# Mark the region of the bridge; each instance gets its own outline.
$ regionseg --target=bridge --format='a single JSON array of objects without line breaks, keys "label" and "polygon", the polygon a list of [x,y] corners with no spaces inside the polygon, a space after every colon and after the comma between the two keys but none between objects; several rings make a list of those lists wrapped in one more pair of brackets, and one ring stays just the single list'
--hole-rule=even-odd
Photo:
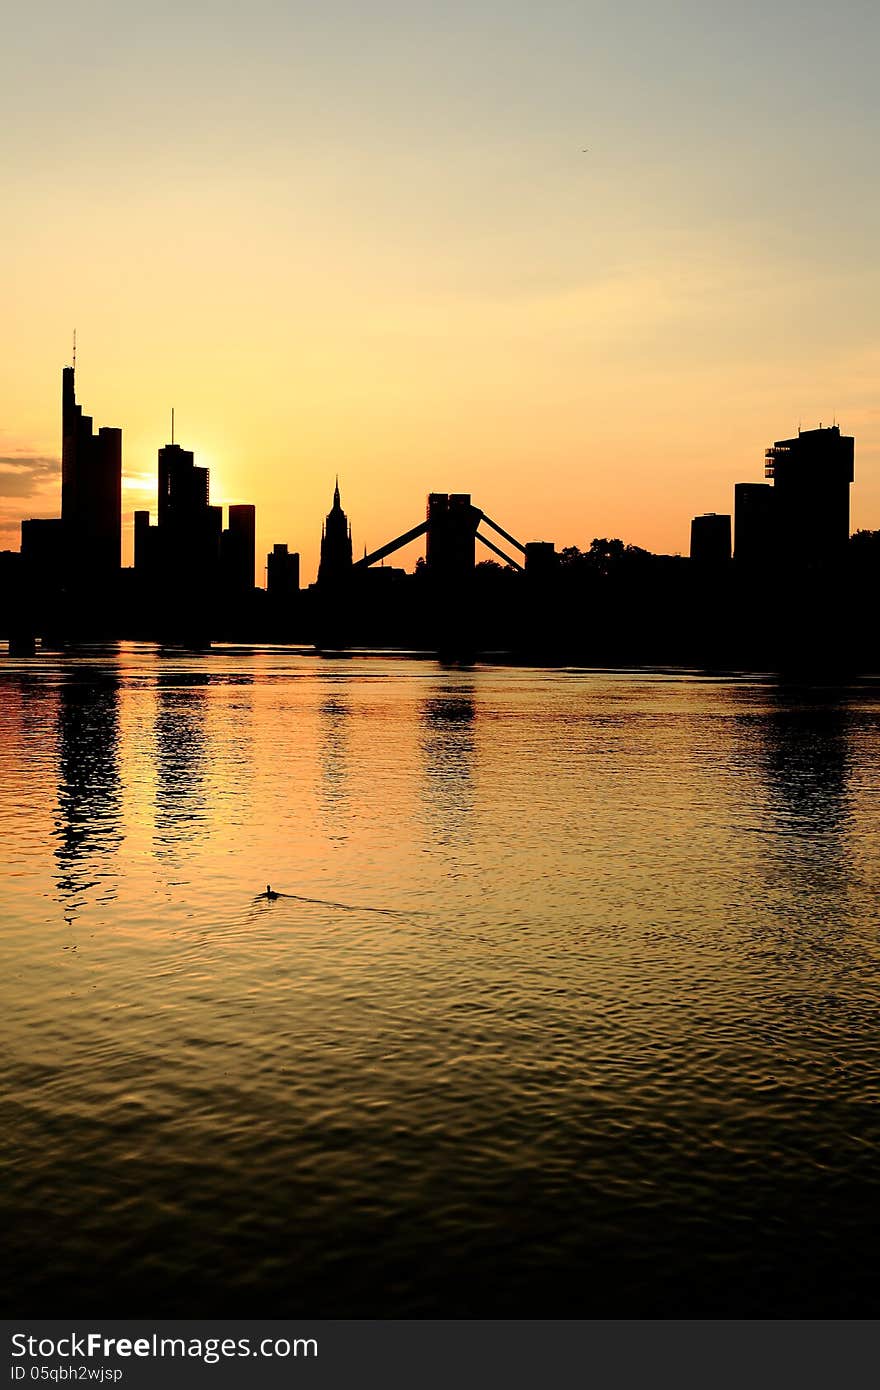
[{"label": "bridge", "polygon": [[[443,659],[471,660],[478,645],[480,601],[474,586],[477,541],[511,570],[523,574],[526,584],[518,599],[529,605],[539,600],[544,585],[531,582],[553,572],[557,557],[551,542],[523,543],[471,501],[470,493],[430,493],[425,519],[352,563],[350,534],[344,515],[340,511],[340,565],[325,565],[324,548],[318,582],[319,650],[338,650],[350,645],[351,633],[372,634],[397,630],[408,634],[406,641],[435,647]],[[393,584],[391,571],[384,571],[392,585],[373,592],[373,584],[358,584],[357,578],[375,572],[371,567],[425,536],[424,584],[401,587]]]},{"label": "bridge", "polygon": [[[429,573],[448,581],[464,579],[474,568],[476,561],[475,542],[479,542],[507,565],[516,570],[527,573],[537,568],[545,568],[555,554],[553,544],[545,542],[522,543],[479,508],[472,504],[470,494],[451,494],[433,493],[428,496],[426,519],[354,563],[353,570],[363,570],[382,560],[424,535],[426,539],[425,561]],[[518,554],[510,555],[480,530],[481,526],[489,528]]]}]

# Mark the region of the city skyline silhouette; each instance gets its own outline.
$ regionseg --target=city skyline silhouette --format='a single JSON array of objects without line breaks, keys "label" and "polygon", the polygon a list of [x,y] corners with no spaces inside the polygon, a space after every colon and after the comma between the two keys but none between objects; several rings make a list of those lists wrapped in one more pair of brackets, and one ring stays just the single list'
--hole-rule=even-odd
[{"label": "city skyline silhouette", "polygon": [[[89,639],[136,637],[207,650],[215,640],[280,640],[340,651],[352,645],[433,649],[445,659],[471,660],[486,650],[519,659],[738,664],[871,662],[873,647],[856,636],[851,616],[841,623],[848,580],[877,570],[880,532],[850,532],[850,491],[855,475],[855,441],[835,424],[777,440],[765,449],[764,481],[736,481],[732,513],[702,513],[692,517],[689,557],[656,555],[615,538],[594,538],[588,547],[558,547],[548,538],[520,540],[473,501],[470,493],[429,493],[425,517],[371,551],[355,555],[352,523],[342,505],[339,477],[320,534],[320,559],[315,582],[302,590],[300,551],[277,539],[261,564],[256,557],[257,508],[249,502],[221,506],[212,500],[210,470],[177,441],[158,448],[155,508],[135,511],[133,565],[121,564],[123,430],[95,425],[76,397],[75,366],[62,369],[61,517],[22,518],[20,551],[0,552],[0,585],[11,652],[27,655],[38,639],[50,647]],[[424,551],[410,574],[396,562],[424,540]],[[789,613],[785,625],[775,618],[780,604]]]},{"label": "city skyline silhouette", "polygon": [[[627,506],[609,510],[606,503],[595,515],[585,510],[577,521],[569,507],[550,532],[544,519],[552,489],[534,486],[558,466],[551,456],[535,461],[530,474],[521,480],[514,469],[515,453],[481,491],[482,498],[504,498],[508,524],[518,534],[543,531],[553,536],[558,547],[583,546],[598,535],[614,536],[655,553],[688,554],[690,516],[733,511],[729,479],[735,470],[742,477],[760,467],[767,446],[760,435],[749,442],[725,479],[719,476],[718,465],[708,458],[705,478],[695,477],[670,523],[670,545],[659,547],[646,544],[652,525],[626,526]],[[376,493],[362,452],[356,450],[336,463],[333,471],[320,479],[311,463],[298,463],[294,471],[307,491],[316,495],[315,512],[325,510],[327,491],[333,477],[342,482],[351,509],[359,517],[357,550],[375,552],[393,535],[404,530],[411,487],[398,485],[383,498],[387,520],[376,518]],[[57,511],[57,479],[63,472],[63,451],[55,456],[50,448],[39,456],[20,448],[0,458],[0,550],[20,547],[20,520]],[[134,470],[130,460],[132,446],[128,424],[120,483],[122,499],[121,526],[123,567],[135,564],[138,517],[157,513],[156,452],[161,447],[182,448],[179,439],[163,446],[138,438],[139,465]],[[316,577],[320,564],[320,539],[305,522],[301,503],[286,524],[276,507],[257,507],[256,552],[259,558],[255,582],[266,587],[266,554],[281,542],[300,555],[300,574],[306,583]],[[253,498],[266,494],[267,473],[258,463],[250,466],[248,480],[231,493],[216,465],[217,435],[215,420],[199,431],[212,442],[205,448],[190,437],[188,451],[214,479],[214,489],[224,507],[254,505]],[[853,499],[853,530],[873,529],[880,514],[880,470],[872,467],[876,453],[869,424],[867,445],[860,432],[860,455],[867,464]],[[463,466],[460,459],[442,465],[439,473],[420,463],[426,495],[439,478],[460,478],[463,485],[449,492],[477,491],[470,478],[481,474],[479,457]],[[581,468],[584,479],[600,477],[606,469],[600,458],[586,454]],[[822,424],[820,411],[812,411],[817,423],[805,423],[803,407],[798,408],[798,434],[837,426]],[[764,441],[779,428],[779,411],[765,410]],[[403,552],[404,563],[411,567],[420,553],[415,542]],[[16,497],[42,503],[26,509]],[[661,462],[658,456],[651,472],[656,477]],[[668,511],[670,491],[667,487],[664,505]],[[524,512],[524,483],[529,502]]]}]

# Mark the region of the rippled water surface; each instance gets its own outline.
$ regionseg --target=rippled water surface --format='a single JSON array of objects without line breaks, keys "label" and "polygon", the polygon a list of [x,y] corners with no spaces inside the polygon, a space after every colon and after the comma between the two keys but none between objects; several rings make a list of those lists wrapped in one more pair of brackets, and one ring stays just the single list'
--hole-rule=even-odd
[{"label": "rippled water surface", "polygon": [[[876,1314],[880,1286],[880,821],[880,687],[796,688],[767,679],[485,668],[446,671],[432,662],[231,650],[189,658],[126,645],[110,652],[0,661],[0,820],[3,846],[2,1197],[8,1311],[36,1313],[397,1315]],[[268,882],[284,896],[255,901]]]}]

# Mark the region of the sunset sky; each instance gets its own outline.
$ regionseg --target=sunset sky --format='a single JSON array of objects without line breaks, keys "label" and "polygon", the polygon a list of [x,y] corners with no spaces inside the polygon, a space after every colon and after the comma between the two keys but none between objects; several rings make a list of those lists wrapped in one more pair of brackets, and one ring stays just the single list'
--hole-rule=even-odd
[{"label": "sunset sky", "polygon": [[857,441],[852,525],[880,528],[880,188],[877,181],[879,8],[872,2],[641,0],[449,0],[199,1],[82,0],[75,5],[34,1],[7,14],[0,58],[0,113],[3,123],[3,319],[7,335],[0,374],[0,547],[17,548],[19,517],[60,512],[60,378],[76,326],[78,397],[97,425],[122,426],[127,563],[133,508],[155,505],[156,449],[168,440],[174,405],[178,440],[211,469],[213,502],[256,502],[259,554],[279,540],[302,552],[304,581],[313,578],[320,530],[337,471],[358,554],[421,520],[427,491],[462,490],[518,537],[582,545],[607,534],[659,551],[686,551],[693,513],[732,510],[734,481],[761,479],[765,445],[834,417]]}]

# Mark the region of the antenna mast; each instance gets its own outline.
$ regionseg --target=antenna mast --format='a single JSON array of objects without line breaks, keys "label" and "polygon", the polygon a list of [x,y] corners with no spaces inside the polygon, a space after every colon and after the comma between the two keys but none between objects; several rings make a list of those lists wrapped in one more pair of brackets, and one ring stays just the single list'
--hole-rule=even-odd
[{"label": "antenna mast", "polygon": [[72,365],[74,372],[76,367],[76,330],[74,327],[73,334]]},{"label": "antenna mast", "polygon": [[171,440],[172,446],[174,443],[174,409],[172,406],[171,413]]}]

